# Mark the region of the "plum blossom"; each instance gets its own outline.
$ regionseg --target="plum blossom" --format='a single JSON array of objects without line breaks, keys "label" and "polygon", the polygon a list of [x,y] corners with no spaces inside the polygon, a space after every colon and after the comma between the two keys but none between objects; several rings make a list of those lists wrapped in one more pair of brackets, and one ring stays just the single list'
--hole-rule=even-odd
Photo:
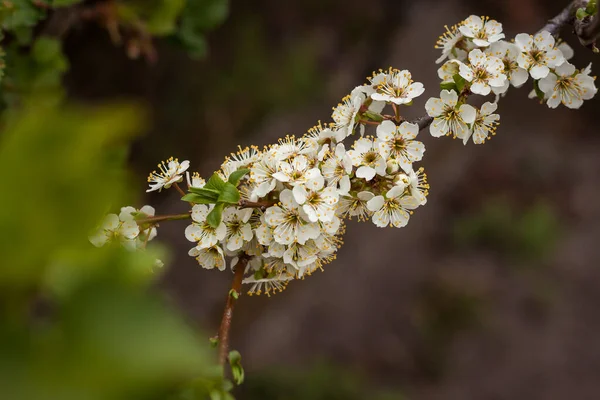
[{"label": "plum blossom", "polygon": [[480,47],[486,47],[493,43],[497,42],[506,36],[502,33],[502,24],[497,22],[496,20],[491,20],[487,17],[482,18],[475,15],[471,15],[458,28],[465,37],[472,39],[474,44]]},{"label": "plum blossom", "polygon": [[353,146],[353,149],[347,152],[352,160],[352,164],[357,167],[356,176],[360,178],[363,178],[368,181],[372,180],[376,174],[383,176],[386,171],[386,163],[384,158],[380,155],[377,142],[369,138],[364,137],[356,141]]},{"label": "plum blossom", "polygon": [[468,54],[469,64],[466,64],[459,61],[454,61],[459,63],[459,73],[466,81],[471,82],[470,89],[473,93],[483,95],[488,95],[494,87],[496,94],[501,93],[506,90],[505,85],[507,77],[503,72],[504,66],[501,60],[496,57],[487,55],[478,49],[474,49]]},{"label": "plum blossom", "polygon": [[421,95],[425,90],[422,83],[413,81],[411,74],[408,70],[399,70],[390,68],[387,72],[380,72],[369,79],[374,89],[374,93],[371,94],[372,100],[390,102],[399,105],[411,103],[413,99]]},{"label": "plum blossom", "polygon": [[426,103],[425,107],[429,116],[435,118],[430,126],[431,135],[435,137],[440,137],[446,135],[462,138],[467,134],[469,129],[468,124],[472,124],[476,116],[476,109],[467,104],[458,105],[458,95],[455,91],[442,90],[439,98],[430,98]]},{"label": "plum blossom", "polygon": [[178,160],[171,157],[165,162],[158,163],[159,172],[154,171],[149,175],[148,180],[150,184],[150,188],[145,192],[160,191],[164,188],[169,188],[172,184],[180,182],[184,179],[182,174],[189,168],[189,161],[182,161],[180,164]]},{"label": "plum blossom", "polygon": [[528,71],[533,79],[541,79],[546,77],[549,73],[551,68],[555,68],[564,62],[565,58],[562,53],[555,45],[555,39],[548,31],[541,31],[534,36],[524,33],[518,34],[515,38],[515,43],[518,47],[521,53],[518,57],[518,65],[522,68]]},{"label": "plum blossom", "polygon": [[486,102],[482,106],[480,110],[477,110],[477,115],[472,125],[472,128],[468,134],[463,137],[463,143],[466,145],[469,139],[472,135],[474,144],[482,144],[490,135],[494,135],[499,122],[500,116],[494,113],[498,107],[497,103]]},{"label": "plum blossom", "polygon": [[566,61],[557,67],[549,74],[544,78],[539,81],[539,88],[544,93],[547,98],[547,105],[551,108],[556,108],[561,103],[569,108],[576,109],[582,106],[584,100],[588,100],[594,97],[597,91],[593,78],[588,75],[591,68],[586,68],[582,73],[576,70],[575,66]]}]

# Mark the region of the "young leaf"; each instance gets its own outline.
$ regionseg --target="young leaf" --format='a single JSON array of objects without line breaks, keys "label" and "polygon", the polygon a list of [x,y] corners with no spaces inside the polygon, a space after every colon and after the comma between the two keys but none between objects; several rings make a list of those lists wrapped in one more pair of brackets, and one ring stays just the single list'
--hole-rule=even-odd
[{"label": "young leaf", "polygon": [[232,184],[227,182],[218,197],[218,202],[220,203],[237,204],[240,199],[240,194],[236,187]]},{"label": "young leaf", "polygon": [[456,83],[456,87],[459,94],[462,92],[466,83],[466,80],[459,74],[455,74],[453,77],[454,82]]},{"label": "young leaf", "polygon": [[447,81],[445,82],[441,82],[440,84],[440,88],[441,90],[456,91],[458,94],[459,92],[455,82]]},{"label": "young leaf", "polygon": [[250,170],[248,169],[240,169],[230,174],[232,175],[229,176],[228,182],[237,187],[238,184],[241,179],[242,178],[250,172]]},{"label": "young leaf", "polygon": [[197,188],[191,187],[190,189],[189,187],[189,192],[199,195],[207,199],[212,200],[213,203],[216,203],[219,196],[220,192],[215,190],[202,188]]},{"label": "young leaf", "polygon": [[216,201],[194,193],[188,193],[181,198],[182,201],[190,202],[196,204],[212,204],[216,203]]},{"label": "young leaf", "polygon": [[243,368],[241,364],[241,356],[239,352],[234,350],[229,353],[229,362],[231,367],[233,379],[236,385],[242,384],[244,380],[244,372]]},{"label": "young leaf", "polygon": [[225,186],[225,182],[221,179],[219,175],[215,173],[210,177],[208,181],[204,187],[206,189],[216,190],[216,191],[220,192],[222,191],[224,186]]},{"label": "young leaf", "polygon": [[207,215],[207,219],[206,219],[209,225],[215,229],[220,225],[222,217],[222,212],[224,208],[224,204],[223,203],[220,203],[216,204],[212,211]]},{"label": "young leaf", "polygon": [[541,90],[539,87],[538,81],[536,79],[534,82],[534,89],[537,96],[540,101],[543,101],[545,96],[545,95]]}]

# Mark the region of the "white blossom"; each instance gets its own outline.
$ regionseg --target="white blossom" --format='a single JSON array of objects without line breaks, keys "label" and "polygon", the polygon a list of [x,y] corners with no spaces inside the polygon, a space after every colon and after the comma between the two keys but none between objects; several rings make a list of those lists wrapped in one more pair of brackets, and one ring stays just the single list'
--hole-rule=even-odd
[{"label": "white blossom", "polygon": [[336,188],[330,186],[307,191],[303,186],[296,186],[293,190],[294,199],[301,205],[310,222],[318,222],[316,221],[328,222],[332,221],[335,216],[335,207],[339,199],[339,195]]},{"label": "white blossom", "polygon": [[136,221],[132,219],[129,219],[125,221],[120,220],[118,215],[114,214],[107,214],[100,226],[93,234],[89,236],[89,240],[95,247],[101,247],[111,241],[116,240],[128,250],[136,250],[136,244],[135,240],[139,233],[139,227]]},{"label": "white blossom", "polygon": [[561,51],[555,47],[555,39],[548,31],[541,31],[534,36],[524,33],[518,34],[515,38],[515,42],[521,52],[518,58],[518,63],[521,68],[528,70],[534,80],[541,79],[546,77],[549,73],[551,68],[557,67],[565,61],[565,59]]},{"label": "white blossom", "polygon": [[478,49],[474,49],[469,53],[468,57],[470,65],[458,61],[454,61],[459,63],[459,73],[466,81],[471,82],[470,89],[473,93],[483,95],[488,95],[492,88],[496,89],[496,93],[502,93],[507,77],[503,74],[504,66],[501,60],[496,57],[487,55]]},{"label": "white blossom", "polygon": [[217,245],[214,245],[206,248],[196,247],[189,250],[188,255],[195,257],[198,262],[203,268],[208,269],[212,269],[216,268],[221,271],[224,271],[226,267],[224,255],[223,251],[221,247]]},{"label": "white blossom", "polygon": [[287,183],[293,186],[300,185],[306,186],[308,188],[318,187],[323,185],[324,179],[319,169],[311,166],[308,159],[305,155],[298,155],[288,162],[284,161],[280,161],[278,164],[278,172],[274,173],[272,176],[281,182]]},{"label": "white blossom", "polygon": [[367,203],[368,209],[373,212],[372,220],[375,225],[379,227],[385,227],[389,225],[396,227],[403,227],[407,225],[410,215],[410,211],[418,207],[419,203],[413,196],[404,196],[405,190],[405,185],[395,186],[386,193],[385,197],[380,195],[373,198]]},{"label": "white blossom", "polygon": [[148,180],[150,188],[145,192],[160,191],[164,188],[169,188],[172,184],[183,181],[183,174],[189,167],[189,161],[182,161],[181,163],[176,159],[171,158],[164,162],[158,163],[159,172],[154,171],[149,175]]},{"label": "white blossom", "polygon": [[347,152],[350,157],[351,157],[353,165],[357,167],[356,176],[360,178],[363,178],[368,181],[372,180],[376,174],[383,176],[386,171],[386,160],[380,155],[377,142],[369,138],[364,137],[356,141],[353,146],[353,149]]},{"label": "white blossom", "polygon": [[561,103],[567,107],[573,109],[580,108],[584,101],[593,98],[597,91],[593,78],[589,76],[589,68],[580,73],[576,70],[575,66],[566,61],[557,67],[549,74],[544,78],[539,81],[539,87],[547,99],[547,105],[551,108],[556,108]]},{"label": "white blossom", "polygon": [[480,47],[486,47],[495,42],[497,42],[506,36],[502,33],[502,24],[497,22],[496,20],[491,20],[487,17],[481,18],[475,15],[471,15],[459,27],[460,32],[466,37],[471,38],[474,44]]},{"label": "white blossom", "polygon": [[339,193],[343,194],[348,192],[350,189],[350,175],[352,171],[352,159],[347,153],[343,144],[339,143],[335,148],[335,152],[325,159],[321,167],[322,174],[326,181],[328,186],[333,186],[339,189]]},{"label": "white blossom", "polygon": [[248,221],[253,211],[252,209],[237,209],[233,207],[227,207],[222,214],[222,220],[226,228],[226,234],[223,240],[224,240],[226,249],[230,251],[234,251],[239,250],[243,246],[245,242],[248,242],[252,239],[253,235],[252,227]]},{"label": "white blossom", "polygon": [[472,135],[474,144],[481,144],[491,135],[495,134],[495,131],[499,122],[500,116],[494,113],[498,107],[497,103],[486,102],[482,106],[480,110],[477,110],[477,115],[474,122],[473,122],[471,131],[463,137],[463,142],[465,146]]},{"label": "white blossom", "polygon": [[440,137],[446,135],[451,135],[455,137],[463,138],[468,132],[469,128],[467,124],[471,124],[475,120],[476,114],[476,110],[471,106],[467,104],[458,105],[458,94],[453,91],[442,90],[439,98],[430,98],[426,103],[425,107],[428,115],[434,118],[430,126],[431,135],[435,137]]},{"label": "white blossom", "polygon": [[381,72],[371,78],[370,81],[375,91],[371,95],[372,100],[390,102],[399,105],[411,103],[413,99],[421,95],[425,90],[422,83],[413,81],[411,74],[408,70],[399,70],[390,68],[387,72]]},{"label": "white blossom", "polygon": [[188,240],[192,242],[198,242],[198,247],[205,249],[216,245],[220,241],[224,239],[227,233],[227,229],[223,222],[220,223],[217,228],[213,228],[207,221],[206,219],[209,213],[214,207],[214,205],[209,206],[202,204],[197,204],[193,206],[191,215],[194,222],[186,228],[185,235]]},{"label": "white blossom", "polygon": [[338,130],[340,134],[337,140],[340,141],[353,134],[356,123],[357,116],[363,103],[366,98],[364,94],[360,93],[354,97],[348,96],[344,97],[339,105],[333,109],[332,118],[334,121],[336,130]]},{"label": "white blossom", "polygon": [[374,194],[368,191],[362,191],[352,195],[352,194],[341,196],[340,197],[337,210],[337,214],[342,217],[348,216],[351,217],[357,217],[358,220],[363,221],[370,217],[371,213],[367,207],[367,202],[373,198]]},{"label": "white blossom", "polygon": [[269,207],[265,212],[265,220],[266,224],[273,228],[273,237],[276,242],[280,244],[288,245],[295,242],[303,244],[310,239],[316,238],[319,234],[319,230],[317,225],[308,222],[308,217],[303,218],[299,206],[295,200],[291,190],[285,189],[280,194],[280,204],[275,206]]},{"label": "white blossom", "polygon": [[520,87],[528,80],[529,75],[526,69],[519,67],[518,60],[520,54],[520,50],[515,44],[503,41],[492,43],[490,47],[486,49],[486,54],[496,57],[502,61],[504,65],[504,69],[502,72],[506,75],[508,79],[505,83],[506,87],[509,83],[516,87]]},{"label": "white blossom", "polygon": [[379,141],[379,147],[380,153],[385,159],[392,158],[398,162],[400,166],[404,168],[413,163],[421,160],[425,151],[425,147],[422,142],[414,140],[419,132],[419,125],[404,121],[399,127],[391,121],[383,121],[377,128],[377,134]]},{"label": "white blossom", "polygon": [[435,46],[436,49],[442,49],[442,55],[435,62],[439,64],[448,58],[452,56],[452,53],[459,49],[456,47],[464,38],[463,34],[459,31],[459,26],[456,25],[449,28],[445,25],[446,32],[440,36]]}]

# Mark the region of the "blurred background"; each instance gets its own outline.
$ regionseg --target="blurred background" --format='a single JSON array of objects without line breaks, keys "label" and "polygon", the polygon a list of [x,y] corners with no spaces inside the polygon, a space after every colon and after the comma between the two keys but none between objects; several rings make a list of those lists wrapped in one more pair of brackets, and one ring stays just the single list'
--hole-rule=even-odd
[{"label": "blurred background", "polygon": [[[512,89],[500,103],[501,122],[497,136],[483,146],[432,138],[426,130],[419,134],[427,149],[423,162],[431,187],[428,204],[416,212],[404,229],[379,229],[369,223],[350,222],[337,260],[326,266],[325,271],[289,285],[286,291],[271,297],[242,297],[235,311],[231,345],[242,353],[247,380],[234,394],[241,400],[370,399],[597,399],[600,392],[600,322],[596,312],[600,299],[600,184],[600,139],[596,114],[600,100],[587,101],[580,110],[552,109],[527,98],[531,83],[520,90]],[[309,0],[292,2],[230,0],[221,21],[207,33],[196,58],[170,38],[154,39],[155,53],[131,60],[132,49],[115,45],[106,27],[96,23],[78,23],[62,35],[63,50],[70,66],[63,80],[69,102],[92,105],[127,100],[146,107],[144,134],[133,140],[127,162],[133,173],[131,192],[143,194],[146,177],[159,161],[172,156],[191,160],[192,168],[206,178],[221,164],[223,157],[241,145],[265,145],[288,133],[301,135],[318,121],[329,122],[332,107],[376,69],[391,67],[411,70],[414,80],[423,82],[427,91],[405,112],[408,119],[423,115],[426,98],[438,95],[437,52],[433,47],[444,26],[454,24],[471,14],[487,15],[502,22],[508,39],[522,32],[534,33],[567,4],[565,0],[445,0],[373,0],[369,1]],[[172,254],[156,290],[164,293],[190,324],[216,333],[231,276],[201,269],[187,253],[190,246],[183,234],[185,220],[161,225],[158,239]],[[186,211],[177,194],[169,191],[138,197],[138,206],[151,203],[160,215]],[[574,64],[581,68],[598,57],[580,46],[567,27],[562,37],[575,49]]]}]

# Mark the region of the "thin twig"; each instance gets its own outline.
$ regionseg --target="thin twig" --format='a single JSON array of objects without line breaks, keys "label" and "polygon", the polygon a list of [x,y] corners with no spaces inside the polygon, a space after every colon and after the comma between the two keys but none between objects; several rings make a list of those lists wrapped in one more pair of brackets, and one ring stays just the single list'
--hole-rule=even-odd
[{"label": "thin twig", "polygon": [[186,214],[182,214],[166,215],[150,217],[142,219],[136,221],[139,226],[147,224],[153,224],[158,223],[163,221],[176,220],[182,220],[191,218],[191,214],[187,213]]},{"label": "thin twig", "polygon": [[241,200],[238,202],[238,206],[244,208],[259,208],[263,210],[276,204],[276,202],[270,201],[266,201],[254,202],[246,200]]},{"label": "thin twig", "polygon": [[553,36],[557,36],[564,25],[573,23],[574,16],[575,10],[578,5],[582,1],[578,0],[574,0],[568,5],[557,15],[553,18],[548,21],[548,23],[539,31],[547,31],[553,35]]},{"label": "thin twig", "polygon": [[[241,295],[241,287],[244,274],[248,260],[245,258],[241,258],[235,268],[235,272],[231,288],[227,295],[227,299],[218,333],[218,359],[219,365],[224,366],[227,360],[229,345],[229,337],[234,307],[238,296]],[[231,292],[232,291],[236,293],[235,297]]]},{"label": "thin twig", "polygon": [[174,183],[173,185],[180,194],[182,197],[186,195],[186,193],[182,190],[178,184],[179,183]]}]

